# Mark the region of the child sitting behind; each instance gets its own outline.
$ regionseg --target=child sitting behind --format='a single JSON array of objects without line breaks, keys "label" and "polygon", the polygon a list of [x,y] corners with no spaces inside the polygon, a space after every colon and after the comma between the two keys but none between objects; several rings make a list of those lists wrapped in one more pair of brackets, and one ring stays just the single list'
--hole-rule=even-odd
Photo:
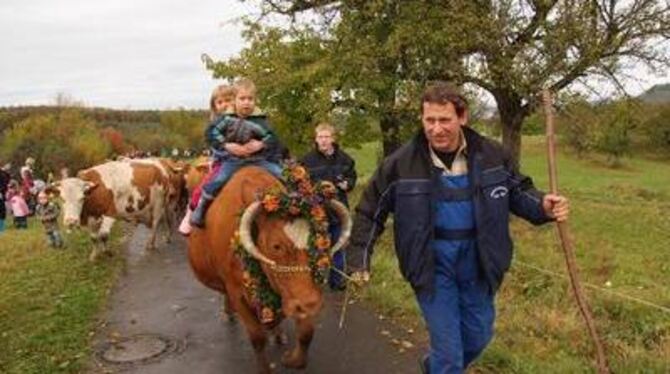
[{"label": "child sitting behind", "polygon": [[58,205],[54,202],[49,200],[49,196],[45,191],[41,191],[37,197],[38,204],[36,208],[36,215],[42,223],[45,229],[49,243],[52,247],[59,248],[63,246],[63,242],[58,225],[58,218],[60,211]]},{"label": "child sitting behind", "polygon": [[[233,87],[228,85],[219,85],[212,93],[210,100],[210,123],[214,121],[225,113],[234,112],[235,91]],[[179,226],[178,231],[184,235],[189,235],[192,229],[190,223],[192,213],[197,205],[201,195],[203,185],[217,173],[220,167],[220,161],[216,161],[211,164],[209,173],[205,176],[200,184],[193,190],[189,204],[186,213]]]},{"label": "child sitting behind", "polygon": [[221,167],[214,177],[203,186],[201,197],[191,217],[191,225],[204,227],[205,213],[216,195],[237,170],[243,166],[252,165],[263,167],[278,178],[281,178],[281,169],[279,162],[282,156],[280,144],[276,135],[271,129],[266,116],[256,109],[256,88],[253,82],[247,79],[241,79],[235,83],[235,113],[225,115],[212,122],[208,127],[206,133],[207,140],[215,152],[216,158],[221,160]]}]

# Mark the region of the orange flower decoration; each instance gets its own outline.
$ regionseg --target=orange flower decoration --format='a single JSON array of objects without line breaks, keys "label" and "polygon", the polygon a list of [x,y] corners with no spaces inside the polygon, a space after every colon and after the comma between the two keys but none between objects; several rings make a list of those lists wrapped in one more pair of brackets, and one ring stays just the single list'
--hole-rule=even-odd
[{"label": "orange flower decoration", "polygon": [[305,179],[307,175],[307,172],[305,168],[301,166],[296,166],[291,169],[291,174],[293,178],[297,181],[301,181]]},{"label": "orange flower decoration", "polygon": [[312,208],[310,212],[311,216],[317,221],[322,221],[326,219],[326,213],[325,209],[321,206],[317,205],[313,207]]},{"label": "orange flower decoration", "polygon": [[276,195],[266,194],[263,199],[262,204],[266,212],[273,212],[279,209],[279,205],[280,201],[278,197]]},{"label": "orange flower decoration", "polygon": [[310,182],[305,180],[299,183],[298,188],[299,192],[304,195],[312,195],[314,192],[314,188]]},{"label": "orange flower decoration", "polygon": [[330,260],[328,256],[323,256],[317,261],[316,266],[320,269],[324,269],[329,267],[330,265]]},{"label": "orange flower decoration", "polygon": [[261,323],[266,324],[271,323],[274,321],[275,317],[274,313],[271,308],[267,307],[263,307],[261,311]]},{"label": "orange flower decoration", "polygon": [[330,238],[326,236],[322,235],[317,235],[315,242],[315,246],[320,250],[324,250],[329,248],[331,244]]}]

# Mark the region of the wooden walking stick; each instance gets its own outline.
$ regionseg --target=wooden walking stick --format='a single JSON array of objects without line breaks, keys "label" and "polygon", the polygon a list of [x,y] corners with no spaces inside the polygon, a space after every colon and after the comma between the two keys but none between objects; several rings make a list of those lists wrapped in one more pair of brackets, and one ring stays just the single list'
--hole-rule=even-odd
[{"label": "wooden walking stick", "polygon": [[[567,222],[556,222],[565,258],[570,281],[579,309],[584,319],[591,337],[596,348],[597,358],[597,369],[600,374],[610,373],[609,367],[603,345],[598,335],[589,305],[586,297],[583,293],[579,278],[573,244]],[[548,90],[543,90],[542,97],[546,119],[546,129],[548,160],[550,191],[553,195],[558,193],[557,180],[557,172],[555,150],[555,138],[552,93]]]}]

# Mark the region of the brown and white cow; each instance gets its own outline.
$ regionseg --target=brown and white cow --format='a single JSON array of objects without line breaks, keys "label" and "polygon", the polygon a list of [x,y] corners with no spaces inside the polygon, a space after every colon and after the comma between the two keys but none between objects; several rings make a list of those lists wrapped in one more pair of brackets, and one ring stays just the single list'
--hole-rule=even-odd
[{"label": "brown and white cow", "polygon": [[165,202],[166,204],[165,221],[169,231],[168,233],[170,238],[175,223],[178,222],[185,211],[190,194],[187,188],[187,175],[189,175],[191,169],[191,165],[182,161],[176,161],[164,158],[146,158],[148,159],[126,160],[128,162],[143,163],[153,165],[161,169],[168,181],[168,185]]},{"label": "brown and white cow", "polygon": [[[154,249],[158,225],[165,214],[170,180],[165,170],[154,163],[130,161],[112,161],[78,172],[77,177],[64,179],[56,183],[53,187],[63,200],[64,224],[69,227],[87,225],[93,229],[92,236],[103,244],[103,250],[107,251],[106,242],[114,222],[119,219],[135,223],[142,223],[151,229],[151,235],[147,243],[147,249]],[[96,244],[89,259],[95,260],[100,251]]]},{"label": "brown and white cow", "polygon": [[[282,312],[286,317],[294,319],[296,325],[297,343],[294,349],[286,353],[282,361],[284,367],[303,368],[307,365],[307,353],[314,331],[313,320],[320,310],[322,303],[321,288],[313,281],[307,248],[310,227],[306,220],[266,214],[256,199],[258,192],[273,188],[283,188],[280,182],[264,169],[251,166],[238,170],[215,199],[206,214],[206,229],[195,229],[188,238],[190,264],[198,280],[205,285],[226,295],[232,308],[246,327],[256,354],[259,370],[265,374],[271,371],[264,349],[267,339],[267,329],[259,320],[245,290],[245,281],[243,265],[231,246],[231,240],[238,229],[243,247],[259,261],[272,287],[282,297]],[[336,251],[344,245],[348,238],[351,228],[351,221],[346,206],[331,200],[331,205],[343,224],[342,234],[331,250]],[[257,237],[253,240],[252,231],[257,231]]]}]

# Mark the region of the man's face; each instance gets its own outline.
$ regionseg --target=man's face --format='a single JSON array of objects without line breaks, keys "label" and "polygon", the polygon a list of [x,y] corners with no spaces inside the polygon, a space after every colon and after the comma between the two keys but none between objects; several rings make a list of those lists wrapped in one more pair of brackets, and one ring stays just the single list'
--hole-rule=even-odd
[{"label": "man's face", "polygon": [[333,149],[334,138],[332,132],[328,130],[319,130],[316,135],[315,140],[317,144],[318,150],[324,153],[330,153]]},{"label": "man's face", "polygon": [[446,152],[452,152],[457,150],[459,146],[461,125],[462,127],[467,121],[467,111],[461,118],[457,115],[455,107],[452,103],[443,104],[424,102],[423,106],[422,121],[425,134],[431,147],[437,151]]},{"label": "man's face", "polygon": [[255,91],[243,88],[239,88],[237,92],[235,99],[235,109],[238,116],[242,117],[246,117],[252,114],[255,108]]}]

